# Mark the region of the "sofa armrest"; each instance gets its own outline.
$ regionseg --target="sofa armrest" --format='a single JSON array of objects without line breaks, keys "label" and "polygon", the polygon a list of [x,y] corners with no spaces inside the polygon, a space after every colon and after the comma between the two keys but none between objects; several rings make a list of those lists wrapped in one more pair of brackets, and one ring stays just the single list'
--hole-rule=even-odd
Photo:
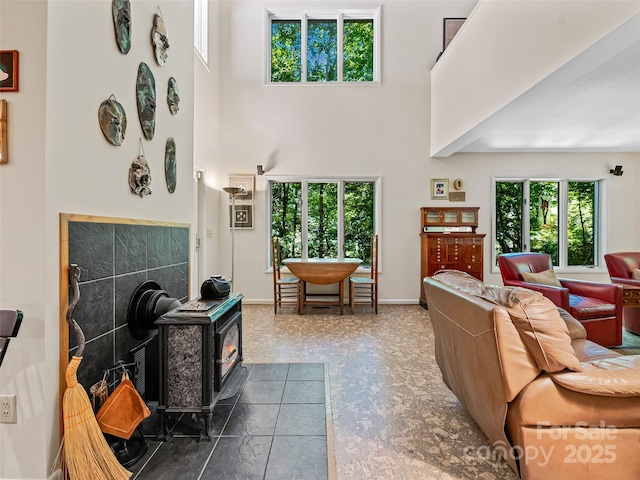
[{"label": "sofa armrest", "polygon": [[569,298],[569,290],[564,287],[558,287],[532,283],[528,282],[511,280],[505,280],[504,285],[524,288],[541,293],[550,300],[557,306],[568,310],[570,309]]},{"label": "sofa armrest", "polygon": [[596,298],[600,299],[609,303],[616,304],[622,302],[622,288],[620,285],[587,281],[561,278],[560,280],[561,284],[569,290],[569,293],[582,296]]},{"label": "sofa armrest", "polygon": [[577,392],[602,396],[640,396],[640,356],[632,355],[621,355],[613,357],[581,362],[582,372],[572,372],[568,371],[551,374],[552,381],[563,387]]},{"label": "sofa armrest", "polygon": [[629,285],[631,286],[640,287],[640,280],[635,280],[630,278],[622,277],[610,277],[612,282],[618,284]]}]

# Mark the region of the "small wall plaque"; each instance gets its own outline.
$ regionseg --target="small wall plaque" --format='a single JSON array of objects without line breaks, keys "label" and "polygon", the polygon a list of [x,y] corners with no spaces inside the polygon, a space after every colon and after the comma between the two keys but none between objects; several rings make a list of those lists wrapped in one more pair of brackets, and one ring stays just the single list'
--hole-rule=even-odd
[{"label": "small wall plaque", "polygon": [[449,194],[449,201],[456,202],[465,201],[466,196],[464,191],[451,191]]}]

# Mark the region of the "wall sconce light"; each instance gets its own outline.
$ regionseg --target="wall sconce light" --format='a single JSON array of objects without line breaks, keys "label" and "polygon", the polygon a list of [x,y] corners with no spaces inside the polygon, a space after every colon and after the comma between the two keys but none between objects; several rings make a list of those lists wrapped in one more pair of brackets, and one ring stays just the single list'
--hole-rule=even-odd
[{"label": "wall sconce light", "polygon": [[610,171],[609,173],[615,176],[622,176],[623,174],[622,166],[620,165],[616,165],[614,169],[610,169]]}]

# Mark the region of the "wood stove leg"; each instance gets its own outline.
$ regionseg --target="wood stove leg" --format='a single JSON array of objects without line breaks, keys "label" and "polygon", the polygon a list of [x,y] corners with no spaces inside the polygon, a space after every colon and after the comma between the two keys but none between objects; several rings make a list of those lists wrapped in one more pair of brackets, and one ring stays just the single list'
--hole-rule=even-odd
[{"label": "wood stove leg", "polygon": [[156,438],[160,441],[171,441],[172,435],[168,428],[166,415],[163,411],[159,415],[160,422],[159,431]]},{"label": "wood stove leg", "polygon": [[206,441],[211,442],[212,440],[210,429],[211,424],[210,419],[211,421],[211,414],[199,414],[199,421],[201,425],[199,438],[199,442],[202,441]]}]

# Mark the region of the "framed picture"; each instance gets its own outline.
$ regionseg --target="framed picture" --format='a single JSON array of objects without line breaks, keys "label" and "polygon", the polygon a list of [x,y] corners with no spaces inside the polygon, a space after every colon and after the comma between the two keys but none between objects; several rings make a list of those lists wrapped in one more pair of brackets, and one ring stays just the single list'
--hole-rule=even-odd
[{"label": "framed picture", "polygon": [[0,99],[0,164],[4,164],[8,163],[8,157],[7,150],[8,152],[7,141],[7,103],[5,99]]},{"label": "framed picture", "polygon": [[18,92],[18,87],[19,67],[18,54],[18,50],[2,50],[0,53],[0,92]]},{"label": "framed picture", "polygon": [[[236,201],[254,201],[255,175],[245,175],[235,174],[229,176],[229,186],[236,187],[240,187],[244,189],[244,193],[240,193],[236,195]],[[229,200],[231,201],[231,197]]]},{"label": "framed picture", "polygon": [[254,229],[254,213],[253,204],[235,204],[235,213],[236,214],[232,215],[232,209],[233,205],[229,205],[229,220],[229,228],[232,229],[231,221],[232,217],[235,221],[235,229]]},{"label": "framed picture", "polygon": [[443,18],[443,51],[445,50],[463,24],[466,18]]},{"label": "framed picture", "polygon": [[448,199],[449,191],[449,179],[431,179],[431,199],[438,200],[444,200]]}]

